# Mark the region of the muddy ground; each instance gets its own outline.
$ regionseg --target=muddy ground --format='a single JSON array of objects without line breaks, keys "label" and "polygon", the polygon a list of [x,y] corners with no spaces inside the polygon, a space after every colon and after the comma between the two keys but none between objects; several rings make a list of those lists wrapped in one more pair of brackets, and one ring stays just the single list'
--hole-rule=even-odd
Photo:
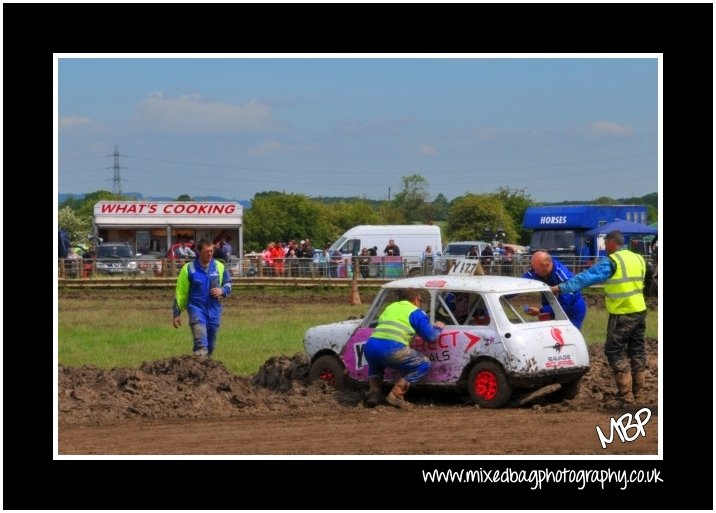
[{"label": "muddy ground", "polygon": [[[145,363],[138,369],[104,370],[89,366],[59,369],[59,455],[123,454],[158,455],[176,454],[275,455],[605,455],[626,454],[653,455],[658,453],[657,340],[647,340],[648,366],[643,400],[628,409],[614,405],[614,382],[600,345],[590,347],[591,368],[584,380],[580,394],[572,401],[554,402],[545,397],[523,406],[493,410],[476,407],[464,392],[411,389],[406,397],[417,406],[412,412],[382,405],[370,410],[363,405],[364,388],[336,392],[323,383],[308,385],[308,362],[303,354],[269,358],[254,377],[240,377],[229,372],[220,361],[184,355]],[[614,441],[603,450],[596,432],[597,425],[608,434],[610,419],[647,407],[653,412],[643,436],[629,442]]]}]

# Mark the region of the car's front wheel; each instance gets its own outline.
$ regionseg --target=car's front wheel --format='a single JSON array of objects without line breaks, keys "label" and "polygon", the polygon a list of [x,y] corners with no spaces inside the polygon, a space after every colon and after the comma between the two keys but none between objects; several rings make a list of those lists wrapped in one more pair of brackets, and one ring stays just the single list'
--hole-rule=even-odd
[{"label": "car's front wheel", "polygon": [[332,355],[323,355],[315,360],[310,366],[308,375],[310,383],[320,380],[327,383],[337,390],[341,390],[345,388],[346,384],[345,370],[338,358]]},{"label": "car's front wheel", "polygon": [[512,389],[501,366],[494,362],[486,360],[475,363],[468,376],[468,390],[473,401],[482,407],[491,408],[498,408],[506,404],[510,398]]}]

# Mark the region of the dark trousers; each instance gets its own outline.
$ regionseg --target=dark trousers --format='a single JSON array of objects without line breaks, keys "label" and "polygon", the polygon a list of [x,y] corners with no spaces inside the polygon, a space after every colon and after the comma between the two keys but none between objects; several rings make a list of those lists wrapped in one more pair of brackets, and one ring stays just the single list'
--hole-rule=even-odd
[{"label": "dark trousers", "polygon": [[604,349],[609,365],[615,373],[623,372],[627,373],[644,371],[646,367],[645,342],[646,317],[647,311],[629,314],[609,314],[607,333],[607,338]]}]

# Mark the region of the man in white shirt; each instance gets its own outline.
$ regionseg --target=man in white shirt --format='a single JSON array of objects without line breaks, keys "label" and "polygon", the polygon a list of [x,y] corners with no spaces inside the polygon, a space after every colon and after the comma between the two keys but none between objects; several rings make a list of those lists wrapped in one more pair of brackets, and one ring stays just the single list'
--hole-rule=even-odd
[{"label": "man in white shirt", "polygon": [[182,242],[180,246],[176,250],[176,254],[177,258],[184,259],[195,258],[195,254],[191,248],[187,247],[185,242]]}]

